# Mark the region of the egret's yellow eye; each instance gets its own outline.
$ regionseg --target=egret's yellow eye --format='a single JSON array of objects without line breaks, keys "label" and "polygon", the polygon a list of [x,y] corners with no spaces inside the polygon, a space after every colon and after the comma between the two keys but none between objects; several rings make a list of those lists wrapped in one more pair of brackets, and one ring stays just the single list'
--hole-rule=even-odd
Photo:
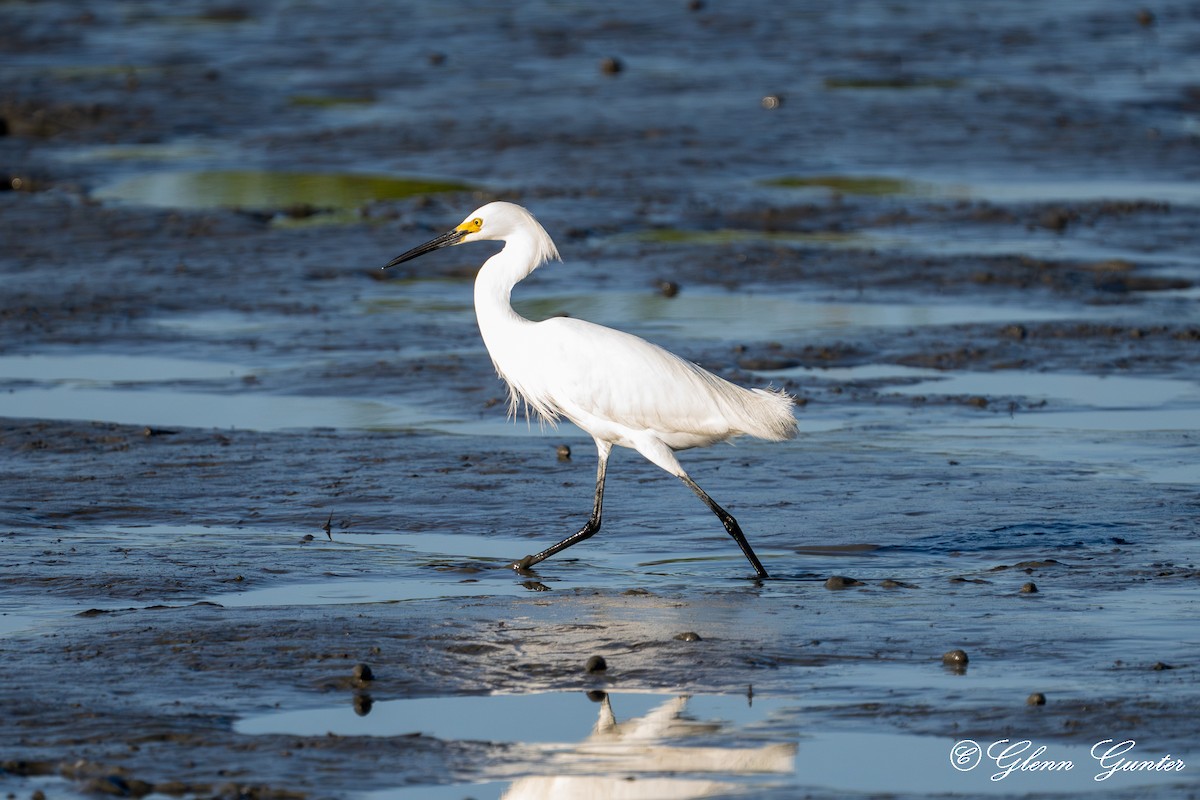
[{"label": "egret's yellow eye", "polygon": [[477,230],[481,229],[484,221],[480,218],[476,218],[472,220],[472,226]]}]

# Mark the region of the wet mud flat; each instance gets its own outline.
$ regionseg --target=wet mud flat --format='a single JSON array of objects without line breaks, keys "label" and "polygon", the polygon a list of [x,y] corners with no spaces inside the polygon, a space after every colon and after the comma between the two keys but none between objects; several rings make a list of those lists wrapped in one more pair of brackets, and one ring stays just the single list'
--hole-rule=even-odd
[{"label": "wet mud flat", "polygon": [[[973,10],[955,5],[729,10],[705,3],[636,10],[478,7],[462,13],[391,4],[352,16],[335,3],[249,4],[4,3],[0,103],[0,282],[0,792],[22,796],[365,797],[706,796],[1194,796],[1200,467],[1200,296],[1197,92],[1189,77],[1200,20],[1182,5],[1142,10],[1105,2]],[[470,281],[487,248],[462,248],[384,276],[376,267],[495,197],[527,204],[566,256],[521,284],[513,300],[531,318],[567,313],[639,333],[740,383],[783,386],[797,396],[802,438],[782,446],[751,442],[682,455],[693,477],[738,517],[773,578],[756,583],[733,543],[678,482],[628,452],[614,455],[602,533],[523,576],[505,565],[579,527],[595,480],[592,442],[575,430],[504,422],[504,399],[474,325]],[[950,763],[957,741],[1031,740],[1073,771],[1020,771],[994,782],[995,761],[961,772]],[[1131,757],[1186,766],[1118,773],[1098,783],[1094,743],[1136,740]]]},{"label": "wet mud flat", "polygon": [[[415,698],[474,698],[485,710],[487,694],[575,698],[549,710],[588,733],[599,707],[583,696],[588,691],[736,697],[768,711],[743,731],[713,718],[684,742],[727,750],[822,743],[822,736],[890,733],[898,743],[1016,735],[1079,749],[1101,730],[1135,738],[1145,750],[1176,751],[1190,729],[1196,698],[1187,630],[1195,613],[1194,492],[1019,459],[951,465],[941,454],[907,455],[851,431],[815,435],[803,465],[773,464],[793,490],[785,502],[768,503],[754,472],[770,448],[751,448],[754,464],[702,455],[696,468],[736,498],[759,498],[753,540],[776,579],[761,584],[738,577],[740,555],[696,512],[645,513],[675,487],[648,467],[623,458],[613,481],[612,533],[522,582],[504,561],[546,537],[547,520],[568,524],[592,466],[560,461],[546,442],[512,438],[482,451],[467,437],[406,433],[259,433],[184,430],[151,436],[132,426],[65,423],[10,423],[3,432],[5,459],[30,471],[4,477],[24,503],[6,502],[5,569],[6,777],[50,775],[69,779],[74,791],[326,796],[422,784],[514,781],[549,768],[584,777],[623,768],[580,758],[555,758],[532,742],[467,733],[446,740],[429,734],[430,719],[388,704]],[[755,795],[789,797],[806,777],[753,774]],[[498,536],[496,519],[510,509],[543,508],[544,518]],[[315,717],[258,734],[237,728],[301,708]],[[970,656],[966,668],[942,664],[943,653],[961,648]],[[1085,513],[1072,504],[1082,480],[1092,484]],[[929,788],[970,793],[972,785],[937,781]],[[391,725],[383,735],[361,730],[372,719]],[[1044,706],[1026,705],[1035,692],[1047,696]],[[586,671],[597,654],[608,668]]]}]

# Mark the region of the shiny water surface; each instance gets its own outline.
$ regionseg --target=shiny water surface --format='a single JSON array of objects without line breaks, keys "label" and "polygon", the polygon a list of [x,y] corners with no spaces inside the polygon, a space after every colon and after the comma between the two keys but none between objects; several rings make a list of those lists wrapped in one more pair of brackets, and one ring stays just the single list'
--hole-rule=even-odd
[{"label": "shiny water surface", "polygon": [[[1034,784],[1045,794],[1067,797],[1102,785],[1095,778],[1117,759],[1101,760],[1114,741],[1094,752],[1091,746],[1012,739],[997,745],[983,741],[995,758],[977,751],[970,740],[904,734],[890,731],[806,730],[805,699],[774,696],[686,695],[579,692],[406,699],[286,712],[238,720],[234,732],[249,735],[392,737],[419,734],[446,740],[480,740],[519,746],[528,760],[508,768],[517,775],[508,780],[381,790],[356,795],[369,800],[406,800],[417,797],[532,798],[695,798],[713,796],[790,796],[794,792],[835,788],[852,793],[961,794],[995,796],[1026,791]],[[1168,786],[1181,780],[1177,771],[1116,775],[1111,788]],[[1052,771],[1023,772],[1019,766],[1032,760],[1057,764]],[[968,683],[970,678],[945,674],[941,683]]]}]

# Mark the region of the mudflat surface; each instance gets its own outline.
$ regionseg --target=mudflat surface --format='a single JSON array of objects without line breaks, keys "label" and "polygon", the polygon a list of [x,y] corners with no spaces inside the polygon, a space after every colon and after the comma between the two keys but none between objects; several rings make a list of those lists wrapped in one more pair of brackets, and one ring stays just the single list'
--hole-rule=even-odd
[{"label": "mudflat surface", "polygon": [[[1200,85],[1195,81],[1200,19],[1189,5],[892,3],[849,6],[691,3],[625,6],[345,4],[0,2],[0,647],[0,791],[12,796],[354,797],[358,798],[1002,796],[1195,797],[1200,533]],[[539,217],[565,256],[518,286],[513,302],[530,318],[566,313],[641,334],[738,383],[781,386],[797,396],[801,438],[781,445],[750,441],[682,454],[691,475],[738,518],[773,579],[757,582],[736,547],[685,487],[626,450],[613,455],[601,534],[520,576],[505,565],[576,530],[590,509],[595,454],[579,431],[504,420],[505,398],[474,325],[470,281],[488,246],[458,247],[381,274],[379,264],[450,227],[491,198],[521,202]],[[973,753],[1006,738],[1031,749]]]}]

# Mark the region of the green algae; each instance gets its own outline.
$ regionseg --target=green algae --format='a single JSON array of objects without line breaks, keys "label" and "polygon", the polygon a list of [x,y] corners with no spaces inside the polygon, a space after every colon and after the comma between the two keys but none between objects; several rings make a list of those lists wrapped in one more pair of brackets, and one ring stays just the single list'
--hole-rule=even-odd
[{"label": "green algae", "polygon": [[369,105],[375,102],[375,98],[368,96],[341,96],[319,95],[295,95],[290,97],[288,101],[290,105],[299,107],[328,108],[363,106]]},{"label": "green algae", "polygon": [[301,215],[292,215],[294,219],[321,219],[317,221],[347,221],[347,214],[371,202],[405,199],[449,192],[471,191],[474,187],[461,183],[440,180],[348,173],[312,173],[253,170],[151,172],[124,179],[94,192],[96,199],[155,207],[196,210],[220,208],[234,208],[260,212],[269,212],[306,208],[310,211]]},{"label": "green algae", "polygon": [[762,185],[781,188],[823,188],[843,194],[871,196],[919,195],[930,194],[930,187],[920,182],[887,176],[851,175],[817,175],[813,176],[785,176],[762,181]]},{"label": "green algae", "polygon": [[632,237],[640,242],[657,244],[678,245],[720,246],[743,243],[771,243],[829,245],[847,244],[855,241],[855,234],[828,231],[812,232],[771,231],[744,229],[691,230],[672,228],[655,228],[636,233]]}]

